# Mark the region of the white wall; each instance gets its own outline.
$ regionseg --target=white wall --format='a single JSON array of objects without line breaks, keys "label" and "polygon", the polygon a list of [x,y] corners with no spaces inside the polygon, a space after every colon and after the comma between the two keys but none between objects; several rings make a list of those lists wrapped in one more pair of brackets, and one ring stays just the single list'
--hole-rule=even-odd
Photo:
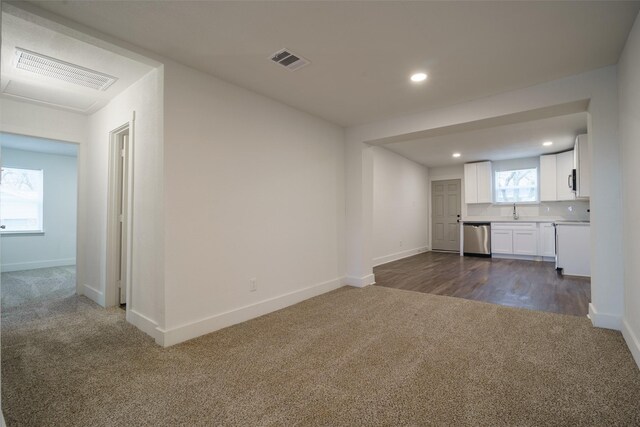
[{"label": "white wall", "polygon": [[87,117],[81,114],[61,110],[6,98],[0,98],[0,131],[55,140],[84,143],[86,138]]},{"label": "white wall", "polygon": [[622,180],[624,200],[623,215],[623,227],[625,231],[624,248],[624,274],[625,300],[623,328],[623,333],[636,361],[640,367],[640,263],[640,229],[637,223],[637,216],[640,211],[640,193],[636,185],[640,182],[640,29],[640,18],[636,18],[634,26],[630,34],[619,63],[618,95],[619,99],[619,120],[621,143]]},{"label": "white wall", "polygon": [[78,258],[77,262],[79,291],[102,305],[113,305],[117,303],[116,293],[110,291],[106,285],[107,207],[108,175],[110,132],[131,121],[135,110],[135,120],[132,131],[133,154],[132,265],[131,297],[127,305],[127,319],[153,336],[157,336],[157,329],[163,325],[163,257],[164,253],[163,208],[163,139],[162,135],[163,115],[163,72],[160,68],[152,71],[119,95],[103,108],[89,117],[87,144],[82,147],[80,157],[79,206],[81,214],[79,220]]},{"label": "white wall", "polygon": [[347,154],[347,275],[358,278],[364,285],[374,282],[370,252],[372,205],[369,195],[373,186],[371,174],[367,172],[372,160],[366,155],[368,144],[392,142],[398,138],[432,131],[436,129],[488,119],[494,120],[516,113],[524,113],[589,100],[588,110],[589,114],[588,133],[592,135],[591,156],[594,161],[592,177],[591,218],[592,241],[591,258],[594,262],[592,268],[592,301],[590,312],[593,323],[598,326],[620,329],[623,309],[622,250],[622,211],[617,107],[617,70],[615,65],[542,84],[440,109],[402,116],[350,128],[346,132]]},{"label": "white wall", "polygon": [[44,234],[6,234],[1,237],[2,271],[15,271],[75,264],[76,250],[77,175],[77,158],[73,156],[58,155],[4,148],[2,148],[2,166],[12,168],[43,169],[43,220]]},{"label": "white wall", "polygon": [[[287,106],[184,66],[167,61],[165,65],[165,200],[166,242],[165,246],[166,318],[164,344],[169,345],[285,306],[340,286],[344,272],[343,231],[344,227],[344,136],[341,128]],[[249,292],[250,278],[257,278],[257,291]]]},{"label": "white wall", "polygon": [[428,200],[428,172],[425,166],[407,159],[382,147],[372,147],[373,159],[373,260],[374,266],[389,262],[426,251],[428,246],[427,214]]}]

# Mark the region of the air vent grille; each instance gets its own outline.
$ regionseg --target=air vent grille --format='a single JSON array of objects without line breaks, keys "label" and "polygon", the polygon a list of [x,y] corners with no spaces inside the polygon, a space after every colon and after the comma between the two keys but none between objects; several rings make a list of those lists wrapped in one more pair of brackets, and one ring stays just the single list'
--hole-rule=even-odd
[{"label": "air vent grille", "polygon": [[16,63],[16,68],[64,81],[70,83],[103,91],[107,90],[110,86],[118,80],[117,78],[106,74],[100,73],[96,71],[30,51],[18,48],[16,51],[17,58]]},{"label": "air vent grille", "polygon": [[270,59],[274,62],[286,68],[291,71],[295,71],[309,64],[310,61],[297,54],[294,53],[287,49],[283,49],[271,55]]}]

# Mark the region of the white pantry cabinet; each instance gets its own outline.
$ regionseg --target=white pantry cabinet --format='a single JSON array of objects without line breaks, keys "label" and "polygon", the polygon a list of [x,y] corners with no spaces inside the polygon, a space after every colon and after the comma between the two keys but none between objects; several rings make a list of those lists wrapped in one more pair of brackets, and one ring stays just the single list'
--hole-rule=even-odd
[{"label": "white pantry cabinet", "polygon": [[469,204],[482,203],[492,203],[492,169],[491,162],[487,161],[486,162],[470,163],[464,164],[465,196],[465,203]]}]

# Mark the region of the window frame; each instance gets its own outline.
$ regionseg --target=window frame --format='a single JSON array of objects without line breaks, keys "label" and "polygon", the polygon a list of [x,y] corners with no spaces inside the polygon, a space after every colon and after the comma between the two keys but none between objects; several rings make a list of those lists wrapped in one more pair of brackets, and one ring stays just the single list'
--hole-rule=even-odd
[{"label": "window frame", "polygon": [[[495,205],[540,205],[540,170],[539,166],[534,166],[532,167],[512,168],[508,168],[500,170],[494,170],[492,178],[493,183],[492,187],[493,203]],[[498,187],[498,179],[497,174],[507,172],[522,171],[526,170],[535,170],[536,179],[535,190],[535,201],[497,201]]]}]

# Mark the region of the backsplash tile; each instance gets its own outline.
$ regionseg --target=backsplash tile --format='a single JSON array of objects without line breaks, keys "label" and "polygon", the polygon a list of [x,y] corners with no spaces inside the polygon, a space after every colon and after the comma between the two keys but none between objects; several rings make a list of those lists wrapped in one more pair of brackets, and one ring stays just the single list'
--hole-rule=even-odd
[{"label": "backsplash tile", "polygon": [[[542,202],[538,204],[526,205],[517,205],[517,212],[522,217],[558,217],[571,220],[589,220],[590,216],[588,210],[590,206],[589,201],[566,201],[562,202]],[[472,204],[467,204],[467,217],[479,216],[484,217],[507,217],[512,215],[513,209],[512,205]]]}]

